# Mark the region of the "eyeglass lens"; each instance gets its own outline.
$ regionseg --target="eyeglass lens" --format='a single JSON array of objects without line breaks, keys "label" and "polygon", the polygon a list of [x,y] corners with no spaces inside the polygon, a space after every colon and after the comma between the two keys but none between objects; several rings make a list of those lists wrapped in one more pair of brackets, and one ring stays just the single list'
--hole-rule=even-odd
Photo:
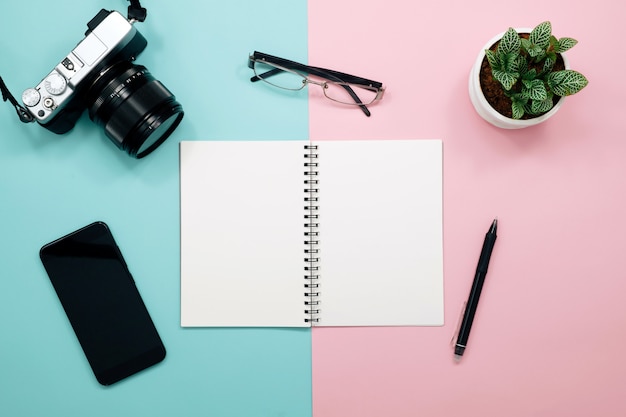
[{"label": "eyeglass lens", "polygon": [[306,83],[305,82],[306,76],[302,75],[302,76],[295,72],[282,70],[276,66],[259,61],[254,61],[254,69],[255,75],[262,80],[276,87],[289,90],[299,90],[305,87]]},{"label": "eyeglass lens", "polygon": [[324,93],[326,97],[334,101],[347,104],[371,104],[376,98],[377,94],[376,90],[354,84],[338,84],[330,82],[326,82],[324,90]]},{"label": "eyeglass lens", "polygon": [[[371,104],[376,98],[378,93],[376,89],[354,84],[347,84],[331,81],[321,79],[317,80],[317,77],[310,77],[321,84],[326,97],[337,102],[354,105],[359,104]],[[280,67],[260,61],[255,61],[253,67],[256,76],[260,79],[276,87],[295,91],[300,90],[306,86],[306,80],[309,74],[302,74],[293,70],[281,69]]]}]

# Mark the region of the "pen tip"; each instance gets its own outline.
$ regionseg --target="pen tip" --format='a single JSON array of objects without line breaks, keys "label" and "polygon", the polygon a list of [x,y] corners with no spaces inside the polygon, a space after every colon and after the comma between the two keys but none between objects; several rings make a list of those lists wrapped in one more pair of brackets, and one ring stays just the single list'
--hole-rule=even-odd
[{"label": "pen tip", "polygon": [[455,354],[454,356],[454,360],[457,364],[458,363],[461,361],[462,355]]},{"label": "pen tip", "polygon": [[495,234],[497,230],[498,220],[499,219],[495,218],[492,223],[492,224],[489,229],[489,233]]}]

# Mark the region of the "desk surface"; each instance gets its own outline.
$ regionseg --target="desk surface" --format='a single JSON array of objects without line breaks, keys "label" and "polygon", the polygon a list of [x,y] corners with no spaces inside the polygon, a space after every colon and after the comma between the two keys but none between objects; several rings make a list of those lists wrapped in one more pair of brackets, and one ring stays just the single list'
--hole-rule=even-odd
[{"label": "desk surface", "polygon": [[[140,415],[373,417],[384,416],[623,416],[626,411],[626,365],[621,348],[626,341],[625,272],[626,222],[623,192],[626,175],[623,117],[625,88],[616,69],[626,67],[625,54],[614,57],[626,6],[619,0],[601,0],[586,9],[558,0],[549,3],[530,0],[513,15],[492,1],[430,3],[333,1],[271,0],[255,5],[249,2],[190,2],[194,9],[180,7],[180,2],[145,2],[149,19],[137,27],[150,43],[138,60],[178,96],[187,113],[182,125],[162,147],[146,159],[136,162],[117,150],[85,116],[70,134],[58,137],[37,126],[20,125],[8,104],[0,106],[0,254],[0,415]],[[178,142],[183,139],[307,139],[443,138],[444,142],[444,218],[445,326],[432,328],[214,329],[181,329],[179,325],[179,227]],[[40,245],[94,220],[105,220],[111,227],[169,351],[165,362],[107,389],[96,384],[37,257]],[[530,26],[550,18],[556,35],[578,38],[579,44],[568,54],[573,67],[589,77],[589,87],[568,100],[552,121],[540,126],[518,131],[499,130],[482,121],[472,109],[467,92],[468,72],[483,42],[510,26]],[[6,2],[0,14],[0,73],[15,93],[38,82],[83,36],[86,23],[102,7],[125,11],[125,1],[79,2]],[[367,119],[359,110],[333,105],[316,90],[290,95],[248,82],[247,54],[256,50],[385,82],[386,96]],[[450,340],[470,284],[484,234],[494,215],[499,217],[499,235],[468,348],[461,364],[454,363]]]}]

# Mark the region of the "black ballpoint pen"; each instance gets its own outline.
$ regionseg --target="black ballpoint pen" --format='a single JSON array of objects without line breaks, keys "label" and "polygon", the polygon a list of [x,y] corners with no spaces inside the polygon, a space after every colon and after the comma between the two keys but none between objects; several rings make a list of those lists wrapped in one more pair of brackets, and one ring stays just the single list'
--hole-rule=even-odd
[{"label": "black ballpoint pen", "polygon": [[487,271],[491,255],[497,236],[497,219],[495,219],[486,235],[480,255],[475,275],[459,331],[457,341],[455,345],[455,359],[458,361],[464,353],[471,328]]}]

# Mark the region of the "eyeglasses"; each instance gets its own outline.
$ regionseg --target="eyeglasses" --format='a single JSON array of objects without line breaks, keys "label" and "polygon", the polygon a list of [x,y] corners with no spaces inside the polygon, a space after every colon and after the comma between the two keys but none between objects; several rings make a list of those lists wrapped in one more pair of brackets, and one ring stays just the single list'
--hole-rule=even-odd
[{"label": "eyeglasses", "polygon": [[[279,88],[294,91],[301,90],[309,84],[319,85],[322,89],[325,97],[339,103],[359,106],[368,117],[372,114],[366,106],[371,104],[378,100],[382,99],[385,89],[382,83],[328,69],[304,65],[299,63],[255,51],[249,58],[248,65],[256,75],[249,80],[255,82],[260,80]],[[323,79],[318,81],[309,77],[313,76]]]}]

